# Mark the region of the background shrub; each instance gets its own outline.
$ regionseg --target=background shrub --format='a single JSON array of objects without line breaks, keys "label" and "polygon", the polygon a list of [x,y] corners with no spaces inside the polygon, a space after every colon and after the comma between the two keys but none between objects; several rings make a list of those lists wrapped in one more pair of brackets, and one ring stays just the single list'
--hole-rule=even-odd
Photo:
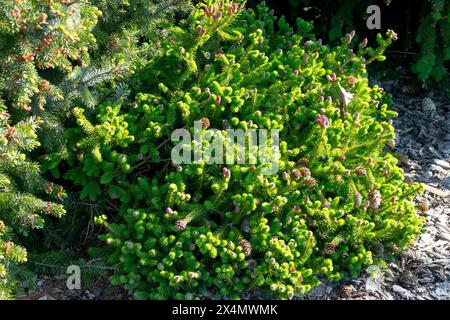
[{"label": "background shrub", "polygon": [[[393,29],[400,35],[399,40],[391,49],[394,50],[396,59],[390,59],[392,65],[401,64],[411,64],[411,70],[420,81],[437,82],[448,90],[449,77],[450,43],[450,1],[444,0],[421,1],[415,0],[406,2],[400,1],[351,1],[347,0],[331,1],[289,0],[283,1],[268,0],[269,5],[276,9],[277,14],[287,16],[289,21],[294,21],[299,16],[315,22],[316,34],[325,40],[333,43],[352,30],[358,30],[359,35],[374,40],[378,30],[370,30],[366,28],[367,10],[368,5],[378,5],[381,9],[382,30]],[[254,6],[261,1],[249,1],[250,5]],[[401,55],[398,51],[404,51],[412,54]]]}]

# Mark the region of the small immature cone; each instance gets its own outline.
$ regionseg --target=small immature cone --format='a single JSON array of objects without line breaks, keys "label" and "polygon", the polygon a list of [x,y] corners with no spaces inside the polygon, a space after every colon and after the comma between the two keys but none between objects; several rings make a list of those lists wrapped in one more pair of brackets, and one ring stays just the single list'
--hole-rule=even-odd
[{"label": "small immature cone", "polygon": [[364,38],[361,43],[361,48],[365,48],[366,47],[368,43],[368,39],[366,38]]},{"label": "small immature cone", "polygon": [[207,129],[210,127],[210,120],[207,118],[203,118],[200,120],[202,124],[202,128]]},{"label": "small immature cone", "polygon": [[346,44],[350,44],[353,38],[350,34],[347,34],[346,37]]},{"label": "small immature cone", "polygon": [[309,178],[311,176],[311,172],[308,168],[304,167],[303,166],[300,170],[301,177],[302,176],[306,178]]},{"label": "small immature cone", "polygon": [[221,99],[222,101],[221,96],[217,96],[215,100],[215,105],[218,106],[221,104]]},{"label": "small immature cone", "polygon": [[330,74],[332,75],[326,75],[326,77],[329,82],[333,82],[336,81],[337,77],[335,73]]},{"label": "small immature cone", "polygon": [[13,245],[13,243],[9,241],[5,244],[5,254],[6,256],[9,255],[11,248]]},{"label": "small immature cone", "polygon": [[46,13],[42,13],[42,14],[39,21],[39,25],[41,25],[45,23],[46,23],[48,16]]},{"label": "small immature cone", "polygon": [[252,247],[250,243],[250,242],[245,239],[242,239],[239,243],[239,244],[242,248],[245,255],[245,256],[249,256],[250,255],[252,251]]},{"label": "small immature cone", "polygon": [[368,173],[366,173],[366,169],[362,167],[357,167],[355,170],[356,175],[360,176],[364,176]]},{"label": "small immature cone", "polygon": [[292,173],[294,176],[296,180],[300,178],[301,177],[301,173],[299,169],[294,169],[293,168]]},{"label": "small immature cone", "polygon": [[335,251],[336,245],[330,242],[331,243],[326,243],[325,245],[324,252],[325,254],[330,255],[334,253]]},{"label": "small immature cone", "polygon": [[306,52],[303,56],[302,62],[304,66],[305,64],[306,66],[306,64],[308,61],[308,56]]},{"label": "small immature cone", "polygon": [[206,29],[200,26],[197,30],[199,35],[202,36],[204,36],[206,33]]},{"label": "small immature cone", "polygon": [[332,205],[331,204],[329,201],[325,200],[322,202],[322,208],[328,208]]},{"label": "small immature cone", "polygon": [[318,124],[324,129],[329,127],[330,125],[328,119],[326,115],[317,115],[316,120],[317,124]]},{"label": "small immature cone", "polygon": [[357,193],[354,198],[354,204],[355,208],[357,208],[361,205],[362,201],[362,197],[361,194]]},{"label": "small immature cone", "polygon": [[353,76],[349,76],[347,79],[347,81],[349,85],[353,85],[356,81],[356,78]]},{"label": "small immature cone", "polygon": [[424,213],[425,212],[428,210],[428,206],[427,203],[423,202],[419,204],[418,208],[420,211]]},{"label": "small immature cone", "polygon": [[342,285],[339,289],[339,295],[344,298],[348,298],[352,295],[353,291],[353,290],[352,286],[346,285]]},{"label": "small immature cone", "polygon": [[317,180],[312,177],[308,177],[310,178],[306,179],[306,181],[305,181],[307,186],[309,187],[313,187],[315,186],[317,182],[315,181]]},{"label": "small immature cone", "polygon": [[387,146],[392,149],[394,148],[396,144],[395,141],[396,140],[390,140],[387,142]]},{"label": "small immature cone", "polygon": [[392,30],[390,30],[390,37],[393,38],[391,39],[395,41],[398,40],[398,34]]},{"label": "small immature cone", "polygon": [[175,222],[175,226],[178,231],[181,231],[185,229],[187,225],[188,224],[184,221],[182,220],[178,220]]},{"label": "small immature cone", "polygon": [[49,182],[51,183],[48,183],[45,189],[45,193],[48,194],[50,194],[52,191],[54,185],[52,184],[54,183]]},{"label": "small immature cone", "polygon": [[221,19],[222,15],[222,12],[220,11],[212,17],[215,19],[213,20],[217,20],[216,21],[220,19]]},{"label": "small immature cone", "polygon": [[380,192],[377,190],[374,189],[369,191],[369,197],[370,207],[374,210],[378,210],[380,206],[382,198]]},{"label": "small immature cone", "polygon": [[398,252],[398,248],[395,244],[391,244],[388,248],[390,252],[394,253]]},{"label": "small immature cone", "polygon": [[172,209],[168,207],[168,208],[165,209],[165,212],[169,215],[173,215],[173,213],[174,213]]},{"label": "small immature cone", "polygon": [[301,157],[298,161],[299,164],[303,166],[306,166],[308,163],[308,159],[304,157],[302,159]]},{"label": "small immature cone", "polygon": [[53,203],[49,201],[48,201],[44,210],[48,213],[51,213],[53,207]]},{"label": "small immature cone", "polygon": [[226,180],[230,179],[231,175],[231,172],[228,168],[224,167],[223,170],[223,175]]}]

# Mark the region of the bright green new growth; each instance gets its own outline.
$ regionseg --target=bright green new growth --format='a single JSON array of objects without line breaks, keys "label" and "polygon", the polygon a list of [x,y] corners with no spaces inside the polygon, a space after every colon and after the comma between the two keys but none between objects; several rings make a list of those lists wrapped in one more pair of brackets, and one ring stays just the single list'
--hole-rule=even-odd
[{"label": "bright green new growth", "polygon": [[25,153],[40,145],[35,132],[40,122],[37,118],[30,118],[20,122],[13,126],[8,124],[9,116],[0,105],[0,300],[10,298],[15,284],[14,275],[19,272],[18,264],[27,261],[27,254],[24,248],[16,244],[21,236],[27,236],[30,230],[43,227],[45,214],[60,217],[65,213],[62,205],[43,200],[43,198],[59,200],[66,196],[62,188],[46,181],[41,177],[38,166],[26,159]]},{"label": "bright green new growth", "polygon": [[[109,262],[117,267],[118,273],[111,281],[132,290],[139,299],[197,299],[206,294],[237,299],[245,292],[261,288],[270,291],[272,296],[286,299],[306,292],[319,283],[320,277],[336,281],[348,273],[355,277],[362,269],[406,248],[420,231],[421,223],[412,202],[413,196],[421,191],[421,185],[406,184],[393,156],[383,150],[393,144],[394,130],[390,120],[396,114],[388,109],[387,98],[379,87],[369,87],[365,65],[374,60],[384,60],[383,51],[397,35],[390,30],[385,38],[378,36],[379,48],[367,48],[367,43],[353,44],[353,32],[343,38],[340,46],[331,48],[313,40],[311,24],[299,19],[295,31],[282,18],[277,21],[265,5],[259,5],[256,11],[243,9],[243,4],[209,0],[193,11],[188,25],[183,29],[174,26],[160,43],[166,54],[155,59],[135,77],[137,94],[132,99],[107,102],[101,105],[96,116],[91,116],[79,108],[74,110],[79,127],[67,130],[69,149],[74,151],[66,162],[73,167],[64,176],[80,187],[81,197],[103,204],[105,214],[97,219],[109,230],[101,238],[109,245]],[[280,129],[280,171],[274,175],[261,175],[264,164],[209,165],[204,162],[175,166],[171,163],[171,134],[177,128],[193,129],[194,121],[202,120],[204,134],[213,128],[253,129]],[[210,143],[203,142],[203,151]]]}]

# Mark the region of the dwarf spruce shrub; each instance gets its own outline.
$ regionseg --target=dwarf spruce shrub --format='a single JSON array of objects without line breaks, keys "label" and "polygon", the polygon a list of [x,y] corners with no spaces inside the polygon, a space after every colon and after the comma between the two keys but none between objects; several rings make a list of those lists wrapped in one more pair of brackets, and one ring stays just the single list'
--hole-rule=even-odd
[{"label": "dwarf spruce shrub", "polygon": [[[60,170],[70,167],[64,177],[79,187],[81,199],[101,205],[105,214],[96,219],[106,227],[107,233],[101,236],[107,245],[109,261],[118,271],[111,281],[132,291],[138,299],[197,299],[205,295],[237,299],[243,293],[262,288],[275,298],[291,298],[296,294],[303,294],[319,283],[319,279],[337,280],[348,274],[356,276],[364,267],[381,262],[385,257],[404,250],[419,233],[422,224],[412,202],[413,196],[421,191],[421,185],[405,183],[396,159],[386,149],[394,145],[394,129],[390,120],[396,114],[388,109],[389,100],[378,86],[369,87],[365,65],[375,60],[384,60],[383,51],[397,36],[392,30],[377,38],[378,45],[372,48],[366,41],[354,43],[354,32],[345,36],[339,46],[331,47],[314,40],[311,23],[298,19],[295,28],[288,25],[283,18],[276,19],[265,5],[246,10],[240,2],[209,0],[198,5],[185,26],[169,28],[168,36],[160,41],[165,55],[152,61],[133,79],[134,93],[127,99],[106,101],[94,112],[76,108],[74,113],[79,126],[66,130],[71,156],[60,164]],[[264,174],[269,165],[260,161],[253,163],[250,158],[265,152],[270,156],[276,155],[262,148],[253,149],[254,153],[246,156],[244,163],[214,164],[211,149],[217,145],[217,138],[199,141],[171,141],[174,130],[183,128],[192,132],[199,120],[203,137],[215,128],[226,134],[226,129],[256,129],[279,130],[279,169],[273,174]],[[180,144],[187,151],[201,150],[202,160],[188,164],[174,164],[171,157],[173,149]],[[270,138],[269,146],[276,146],[276,139]]]}]

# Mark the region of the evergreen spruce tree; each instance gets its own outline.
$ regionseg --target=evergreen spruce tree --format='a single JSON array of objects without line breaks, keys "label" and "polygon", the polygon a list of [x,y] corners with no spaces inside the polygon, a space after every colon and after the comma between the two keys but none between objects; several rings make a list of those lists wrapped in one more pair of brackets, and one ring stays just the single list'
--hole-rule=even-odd
[{"label": "evergreen spruce tree", "polygon": [[28,0],[19,1],[11,0],[1,1],[0,8],[0,94],[8,107],[26,110],[44,110],[47,99],[55,99],[60,100],[64,98],[54,81],[51,82],[42,74],[47,71],[68,72],[72,70],[75,62],[85,66],[89,63],[88,47],[96,41],[92,33],[92,29],[96,24],[100,11],[85,0],[72,2],[61,0],[57,1],[47,0],[42,1]]},{"label": "evergreen spruce tree", "polygon": [[[55,180],[60,176],[53,160],[65,158],[68,152],[64,130],[66,122],[70,124],[73,106],[94,107],[106,96],[113,94],[118,100],[126,97],[128,90],[124,80],[132,73],[134,68],[159,51],[155,41],[163,34],[167,20],[181,19],[190,8],[189,1],[159,1],[85,0],[77,1],[55,0],[6,0],[0,2],[0,100],[2,104],[0,162],[0,219],[2,223],[0,251],[8,253],[0,256],[1,271],[0,276],[5,280],[3,293],[12,288],[12,264],[25,261],[26,252],[17,245],[11,246],[36,228],[46,228],[43,235],[47,249],[56,238],[60,246],[72,240],[71,235],[80,231],[73,226],[73,221],[79,221],[82,229],[86,220],[70,218],[57,225],[50,220],[44,226],[44,216],[48,214],[60,217],[64,212],[62,206],[51,201],[61,201],[66,192],[54,183],[46,181],[41,174],[49,171]],[[71,197],[63,202],[74,213],[87,209],[71,201]],[[45,161],[46,166],[40,168],[39,161]]]},{"label": "evergreen spruce tree", "polygon": [[18,264],[27,260],[26,250],[19,245],[21,237],[27,236],[32,229],[38,229],[43,227],[45,215],[49,215],[60,218],[65,212],[64,208],[59,203],[65,196],[65,192],[62,187],[53,184],[43,179],[39,171],[39,166],[27,159],[26,154],[38,146],[36,131],[41,121],[33,116],[12,126],[9,122],[9,116],[3,107],[0,111],[0,298],[7,298],[10,294],[14,282],[13,275],[18,272]]}]

